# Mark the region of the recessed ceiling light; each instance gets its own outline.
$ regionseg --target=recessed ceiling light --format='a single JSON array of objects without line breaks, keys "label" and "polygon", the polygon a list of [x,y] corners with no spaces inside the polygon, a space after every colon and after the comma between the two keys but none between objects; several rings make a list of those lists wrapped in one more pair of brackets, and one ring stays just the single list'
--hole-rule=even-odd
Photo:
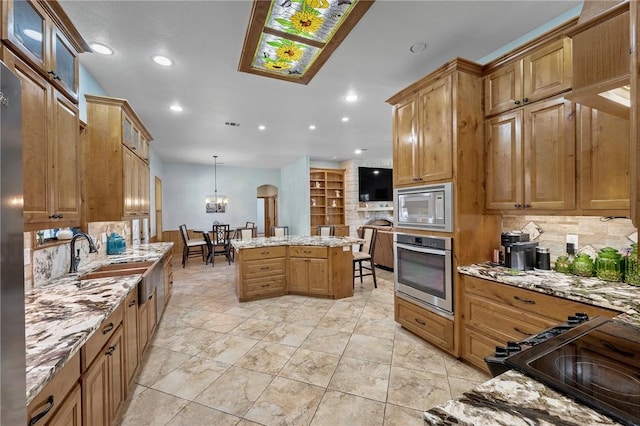
[{"label": "recessed ceiling light", "polygon": [[360,149],[356,149],[354,152],[354,153],[360,155],[358,154],[362,154],[363,151]]},{"label": "recessed ceiling light", "polygon": [[314,125],[310,125],[309,128],[311,130],[315,130],[316,128],[316,126]]},{"label": "recessed ceiling light", "polygon": [[91,49],[95,52],[104,55],[112,55],[114,52],[111,48],[103,44],[94,42],[90,44]]},{"label": "recessed ceiling light", "polygon": [[154,62],[160,65],[165,66],[170,66],[174,63],[173,62],[172,60],[165,56],[159,55],[154,55],[152,58]]},{"label": "recessed ceiling light", "polygon": [[345,96],[345,100],[348,102],[354,102],[358,100],[358,96],[356,94],[352,93],[349,94]]},{"label": "recessed ceiling light", "polygon": [[342,117],[342,122],[348,122],[349,120],[349,118],[345,116],[346,117]]},{"label": "recessed ceiling light", "polygon": [[259,125],[261,126],[258,126],[259,130],[265,130],[266,128],[267,127],[263,125]]},{"label": "recessed ceiling light", "polygon": [[183,111],[183,107],[177,104],[175,104],[170,106],[170,110],[176,112],[181,112]]},{"label": "recessed ceiling light", "polygon": [[423,51],[427,49],[429,45],[425,42],[417,42],[412,45],[409,50],[410,50],[411,53],[418,53]]},{"label": "recessed ceiling light", "polygon": [[33,40],[40,42],[42,41],[42,33],[38,31],[31,29],[26,29],[24,30],[23,31],[24,35]]}]

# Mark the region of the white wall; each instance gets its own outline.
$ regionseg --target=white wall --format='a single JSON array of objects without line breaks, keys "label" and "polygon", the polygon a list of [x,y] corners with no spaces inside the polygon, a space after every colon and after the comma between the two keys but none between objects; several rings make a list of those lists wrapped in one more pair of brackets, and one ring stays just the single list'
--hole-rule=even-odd
[{"label": "white wall", "polygon": [[86,122],[87,120],[86,103],[85,94],[90,94],[104,96],[108,96],[105,91],[84,66],[80,63],[79,72],[79,113],[80,119]]},{"label": "white wall", "polygon": [[246,221],[257,221],[256,197],[258,186],[268,184],[280,187],[280,169],[264,169],[231,167],[217,165],[217,181],[218,195],[226,195],[229,200],[225,213],[205,213],[205,196],[214,194],[214,166],[209,166],[173,163],[164,163],[162,167],[163,181],[163,221],[165,230],[177,230],[179,226],[184,223],[190,229],[202,230],[211,228],[214,221],[228,224],[233,227],[244,226]]},{"label": "white wall", "polygon": [[280,174],[281,184],[278,198],[279,208],[279,225],[288,226],[290,235],[302,235],[306,236],[310,235],[310,211],[309,200],[310,196],[309,179],[309,157],[305,156],[280,169]]}]

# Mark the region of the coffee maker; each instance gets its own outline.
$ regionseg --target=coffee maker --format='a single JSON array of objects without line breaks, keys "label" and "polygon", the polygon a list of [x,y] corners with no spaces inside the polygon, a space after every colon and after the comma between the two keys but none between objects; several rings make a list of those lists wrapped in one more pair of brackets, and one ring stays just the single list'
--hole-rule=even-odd
[{"label": "coffee maker", "polygon": [[518,231],[511,231],[501,233],[501,249],[500,264],[509,268],[521,270],[530,270],[534,268],[535,264],[535,250],[539,243],[529,241],[530,237],[529,234]]}]

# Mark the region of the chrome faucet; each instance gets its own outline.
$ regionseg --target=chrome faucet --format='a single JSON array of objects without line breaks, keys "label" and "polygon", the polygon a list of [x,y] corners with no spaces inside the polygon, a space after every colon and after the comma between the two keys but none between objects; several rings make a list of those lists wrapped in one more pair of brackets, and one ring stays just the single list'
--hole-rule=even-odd
[{"label": "chrome faucet", "polygon": [[74,254],[75,250],[75,243],[77,239],[82,238],[87,238],[89,245],[89,253],[96,253],[97,249],[93,241],[90,236],[82,232],[78,232],[72,237],[70,242],[71,258],[69,273],[75,273],[81,260],[79,255],[80,253],[80,249],[78,249],[76,254]]}]

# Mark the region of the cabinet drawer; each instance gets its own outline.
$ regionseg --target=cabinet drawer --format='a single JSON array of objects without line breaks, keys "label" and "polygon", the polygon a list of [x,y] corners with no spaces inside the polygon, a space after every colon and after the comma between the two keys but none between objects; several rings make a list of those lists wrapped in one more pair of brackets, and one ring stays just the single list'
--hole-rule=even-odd
[{"label": "cabinet drawer", "polygon": [[255,296],[260,294],[264,294],[273,292],[284,293],[286,280],[284,276],[278,276],[261,279],[247,280],[245,284],[245,292],[246,296]]},{"label": "cabinet drawer", "polygon": [[472,364],[486,372],[490,372],[484,360],[485,357],[493,354],[496,346],[504,346],[506,342],[495,340],[487,336],[465,327],[462,345],[462,358],[472,363]]},{"label": "cabinet drawer", "polygon": [[244,270],[243,273],[245,279],[253,279],[263,277],[285,274],[285,258],[278,258],[276,259],[270,259],[261,261],[247,262],[243,265]]},{"label": "cabinet drawer", "polygon": [[80,354],[78,351],[33,400],[29,405],[27,409],[27,416],[30,422],[35,417],[44,412],[50,404],[52,407],[38,422],[38,424],[47,424],[62,405],[63,401],[68,393],[72,390],[77,383],[80,377]]},{"label": "cabinet drawer", "polygon": [[243,261],[252,260],[258,260],[271,258],[284,257],[286,256],[286,246],[279,246],[277,247],[267,247],[259,248],[243,249],[241,255]]},{"label": "cabinet drawer", "polygon": [[447,319],[395,296],[395,320],[409,330],[417,334],[431,343],[438,346],[444,350],[451,353],[454,347],[454,322]]},{"label": "cabinet drawer", "polygon": [[328,248],[326,247],[302,246],[293,246],[289,248],[289,256],[294,257],[317,258],[327,258]]},{"label": "cabinet drawer", "polygon": [[545,329],[556,325],[557,321],[549,319],[506,305],[504,305],[470,293],[466,293],[464,299],[464,315],[465,327],[472,327],[483,335],[488,336],[504,343],[509,340],[520,340],[540,332]]},{"label": "cabinet drawer", "polygon": [[81,350],[82,371],[84,372],[93,361],[101,349],[108,341],[115,332],[118,326],[123,321],[123,307],[122,303],[98,328],[84,345]]},{"label": "cabinet drawer", "polygon": [[515,287],[505,284],[495,283],[474,277],[464,276],[464,283],[465,292],[481,296],[503,305],[512,306],[523,311],[537,314],[551,320],[553,324],[566,321],[567,316],[579,312],[587,313],[590,317],[601,316],[612,317],[617,316],[619,312],[583,303]]}]

